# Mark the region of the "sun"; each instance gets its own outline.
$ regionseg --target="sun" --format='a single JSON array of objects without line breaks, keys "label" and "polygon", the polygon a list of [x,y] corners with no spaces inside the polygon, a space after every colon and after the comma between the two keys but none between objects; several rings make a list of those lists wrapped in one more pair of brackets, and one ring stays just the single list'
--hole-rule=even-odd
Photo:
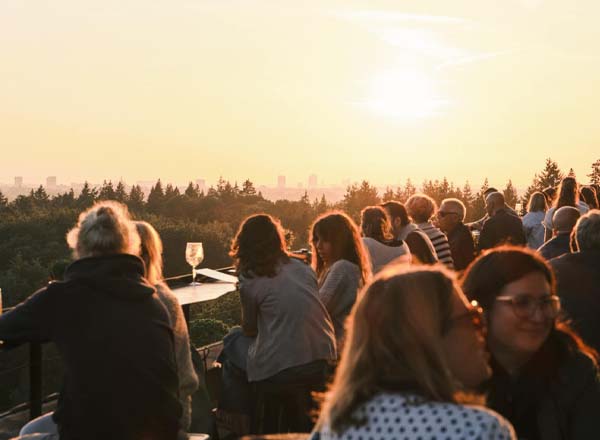
[{"label": "sun", "polygon": [[384,71],[374,75],[368,83],[367,90],[367,97],[364,103],[369,110],[379,115],[390,118],[409,121],[427,118],[440,114],[447,105],[447,101],[441,98],[436,88],[436,82],[424,72],[414,69],[407,68]]}]

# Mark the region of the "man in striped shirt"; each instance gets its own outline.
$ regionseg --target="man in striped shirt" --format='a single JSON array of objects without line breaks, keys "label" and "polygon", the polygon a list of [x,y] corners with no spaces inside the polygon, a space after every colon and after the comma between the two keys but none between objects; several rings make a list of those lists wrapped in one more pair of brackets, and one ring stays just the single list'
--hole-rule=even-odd
[{"label": "man in striped shirt", "polygon": [[424,194],[415,194],[406,201],[406,208],[409,215],[417,225],[430,239],[435,249],[439,261],[445,265],[450,269],[454,269],[453,259],[451,253],[449,242],[445,234],[431,223],[431,219],[437,211],[437,207],[435,201],[430,197]]}]

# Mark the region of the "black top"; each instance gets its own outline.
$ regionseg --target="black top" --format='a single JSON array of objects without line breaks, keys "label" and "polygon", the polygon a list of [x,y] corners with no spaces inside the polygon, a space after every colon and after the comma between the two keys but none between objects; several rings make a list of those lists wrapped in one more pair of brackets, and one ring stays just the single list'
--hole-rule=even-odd
[{"label": "black top", "polygon": [[65,382],[54,418],[58,425],[61,440],[78,439],[176,439],[180,409],[177,394],[178,383],[173,346],[173,336],[167,311],[154,290],[144,279],[144,263],[138,258],[130,254],[80,259],[67,268],[64,282],[53,283],[37,292],[11,311],[0,317],[0,338],[11,345],[34,341],[55,343],[65,365]]},{"label": "black top", "polygon": [[503,244],[526,245],[526,240],[521,219],[509,213],[502,207],[491,217],[484,223],[479,240],[479,249],[482,250],[492,248]]},{"label": "black top", "polygon": [[488,397],[487,402],[489,407],[507,418],[513,425],[519,439],[536,440],[583,440],[596,438],[600,428],[600,382],[598,378],[598,370],[592,359],[568,342],[569,337],[557,330],[546,342],[538,352],[521,370],[517,376],[510,376],[496,361],[492,360],[493,375],[487,385]]},{"label": "black top", "polygon": [[460,271],[466,269],[473,260],[475,255],[475,251],[473,239],[468,227],[461,223],[457,224],[455,228],[447,233],[447,237],[449,243],[455,270]]},{"label": "black top", "polygon": [[557,280],[557,292],[560,297],[563,308],[575,329],[586,342],[600,352],[600,250],[588,250],[579,252],[566,254],[554,259],[550,262],[555,272]]},{"label": "black top", "polygon": [[562,233],[562,232],[557,235],[549,240],[541,246],[538,250],[542,256],[547,260],[558,257],[566,253],[571,253],[570,242],[570,233],[566,232],[567,233]]},{"label": "black top", "polygon": [[429,264],[434,264],[438,262],[437,256],[432,245],[430,247],[429,239],[426,234],[419,230],[411,231],[406,237],[405,240],[413,257],[416,257],[417,261],[413,261],[414,263]]}]

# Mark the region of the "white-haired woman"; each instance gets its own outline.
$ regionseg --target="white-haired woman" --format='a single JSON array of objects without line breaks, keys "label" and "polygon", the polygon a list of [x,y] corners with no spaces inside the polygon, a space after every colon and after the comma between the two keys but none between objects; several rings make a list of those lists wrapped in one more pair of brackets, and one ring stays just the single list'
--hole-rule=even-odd
[{"label": "white-haired woman", "polygon": [[186,433],[189,428],[191,419],[191,396],[198,387],[198,379],[193,367],[190,349],[189,335],[183,312],[175,295],[163,281],[163,275],[162,242],[158,233],[151,224],[141,221],[134,222],[141,241],[140,253],[146,267],[146,278],[156,289],[159,297],[166,307],[171,319],[174,335],[175,352],[179,381],[179,397],[183,412],[180,423],[179,439],[187,439]]},{"label": "white-haired woman", "polygon": [[177,396],[178,382],[170,320],[163,304],[145,279],[144,264],[138,256],[140,240],[125,206],[114,202],[100,202],[81,214],[75,228],[68,233],[67,241],[74,250],[75,261],[67,268],[63,281],[53,283],[35,293],[16,308],[0,317],[0,339],[11,345],[18,345],[27,342],[54,342],[65,364],[65,380],[57,408],[51,417],[57,425],[60,439],[131,439],[176,440],[181,409]]}]

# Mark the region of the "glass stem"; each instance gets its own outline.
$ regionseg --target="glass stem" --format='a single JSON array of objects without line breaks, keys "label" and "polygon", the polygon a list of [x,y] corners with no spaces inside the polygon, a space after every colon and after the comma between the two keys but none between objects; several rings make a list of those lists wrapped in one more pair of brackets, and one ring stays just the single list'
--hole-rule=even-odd
[{"label": "glass stem", "polygon": [[192,283],[195,283],[196,279],[196,269],[194,265],[192,268]]}]

